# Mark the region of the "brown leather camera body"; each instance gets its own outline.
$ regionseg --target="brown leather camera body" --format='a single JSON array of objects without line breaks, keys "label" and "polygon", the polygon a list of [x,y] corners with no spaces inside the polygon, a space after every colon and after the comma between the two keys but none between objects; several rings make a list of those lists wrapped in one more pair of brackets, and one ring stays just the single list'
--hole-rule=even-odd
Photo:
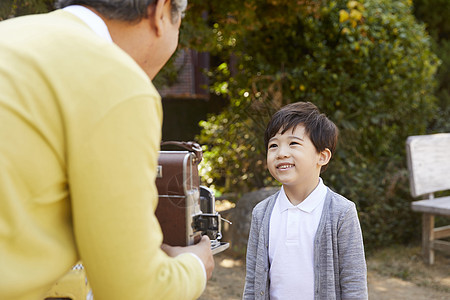
[{"label": "brown leather camera body", "polygon": [[160,145],[174,145],[185,149],[188,151],[160,151],[158,162],[158,171],[156,181],[156,187],[158,188],[159,200],[155,213],[161,227],[164,237],[163,243],[173,246],[185,246],[192,245],[198,242],[202,235],[208,235],[211,241],[211,249],[214,254],[221,252],[229,247],[229,243],[218,241],[222,238],[221,227],[221,220],[225,220],[215,211],[215,199],[213,191],[206,187],[200,185],[200,177],[198,173],[198,166],[202,159],[203,154],[202,149],[197,143],[191,142],[165,142]]},{"label": "brown leather camera body", "polygon": [[194,232],[192,224],[192,220],[194,216],[201,214],[199,201],[200,187],[198,172],[198,166],[199,160],[193,152],[187,151],[160,151],[158,163],[158,172],[156,181],[159,197],[159,202],[155,213],[160,223],[164,237],[164,243],[174,246],[183,246],[192,245],[200,239],[201,235],[199,231]]}]

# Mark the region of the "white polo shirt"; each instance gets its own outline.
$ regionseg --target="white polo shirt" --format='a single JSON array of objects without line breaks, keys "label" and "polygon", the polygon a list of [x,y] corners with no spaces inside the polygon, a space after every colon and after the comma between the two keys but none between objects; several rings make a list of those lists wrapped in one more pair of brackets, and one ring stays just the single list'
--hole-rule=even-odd
[{"label": "white polo shirt", "polygon": [[291,203],[287,197],[282,187],[278,196],[272,212],[270,220],[269,241],[269,256],[270,268],[269,272],[270,280],[270,299],[281,299],[285,300],[294,299],[314,299],[314,239],[323,210],[323,206],[327,190],[321,178],[319,178],[319,184],[309,196],[302,202],[296,206]]}]

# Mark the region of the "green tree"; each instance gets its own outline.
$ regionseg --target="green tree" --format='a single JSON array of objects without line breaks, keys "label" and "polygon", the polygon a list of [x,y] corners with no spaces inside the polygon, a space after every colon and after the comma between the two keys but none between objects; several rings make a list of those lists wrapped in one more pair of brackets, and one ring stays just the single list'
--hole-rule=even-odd
[{"label": "green tree", "polygon": [[224,191],[243,191],[274,184],[265,168],[265,150],[262,142],[264,129],[270,115],[282,105],[295,101],[312,101],[340,127],[340,143],[329,168],[324,175],[326,182],[336,190],[356,202],[359,208],[366,241],[372,246],[399,241],[408,241],[417,232],[419,220],[411,214],[405,153],[405,140],[410,135],[423,134],[435,112],[434,77],[439,61],[430,49],[430,40],[423,25],[417,23],[412,13],[411,1],[370,0],[360,1],[310,1],[268,0],[234,1],[193,1],[183,28],[183,42],[204,51],[213,52],[219,62],[217,68],[210,72],[213,92],[229,99],[231,105],[219,115],[214,115],[202,123],[203,130],[199,138],[200,142],[207,145],[205,164],[205,177],[219,189],[225,186]]},{"label": "green tree", "polygon": [[0,21],[8,18],[37,13],[44,13],[49,11],[53,9],[54,0],[2,0],[0,3]]},{"label": "green tree", "polygon": [[444,0],[414,0],[414,12],[416,17],[420,20],[425,23],[427,30],[432,38],[433,42],[432,49],[442,61],[442,63],[438,70],[437,76],[438,84],[435,94],[438,99],[438,105],[439,109],[430,130],[440,132],[450,132],[450,122],[448,121],[450,116],[450,18],[447,17],[450,15],[450,1]]}]

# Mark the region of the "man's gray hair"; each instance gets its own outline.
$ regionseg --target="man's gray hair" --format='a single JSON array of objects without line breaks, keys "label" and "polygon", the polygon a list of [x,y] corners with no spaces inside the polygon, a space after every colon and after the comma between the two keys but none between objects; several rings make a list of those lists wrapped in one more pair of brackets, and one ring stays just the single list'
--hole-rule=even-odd
[{"label": "man's gray hair", "polygon": [[[147,17],[147,7],[159,1],[165,1],[163,0],[57,0],[55,4],[55,8],[63,8],[70,5],[82,5],[90,7],[96,10],[106,18],[131,22],[135,22],[139,21],[143,18]],[[187,5],[187,0],[170,0],[172,9],[172,22],[174,23],[178,21],[179,14],[183,15]]]}]

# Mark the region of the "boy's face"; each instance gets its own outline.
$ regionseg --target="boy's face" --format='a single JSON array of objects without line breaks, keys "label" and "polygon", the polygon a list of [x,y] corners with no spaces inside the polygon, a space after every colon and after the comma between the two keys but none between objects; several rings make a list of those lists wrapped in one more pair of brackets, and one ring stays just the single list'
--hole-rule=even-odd
[{"label": "boy's face", "polygon": [[267,154],[267,163],[269,171],[274,178],[286,187],[293,186],[297,187],[302,186],[308,187],[311,185],[317,185],[321,167],[324,163],[323,153],[319,153],[306,133],[303,125],[299,124],[294,130],[290,129],[280,135],[281,130],[273,137],[269,140]]}]

